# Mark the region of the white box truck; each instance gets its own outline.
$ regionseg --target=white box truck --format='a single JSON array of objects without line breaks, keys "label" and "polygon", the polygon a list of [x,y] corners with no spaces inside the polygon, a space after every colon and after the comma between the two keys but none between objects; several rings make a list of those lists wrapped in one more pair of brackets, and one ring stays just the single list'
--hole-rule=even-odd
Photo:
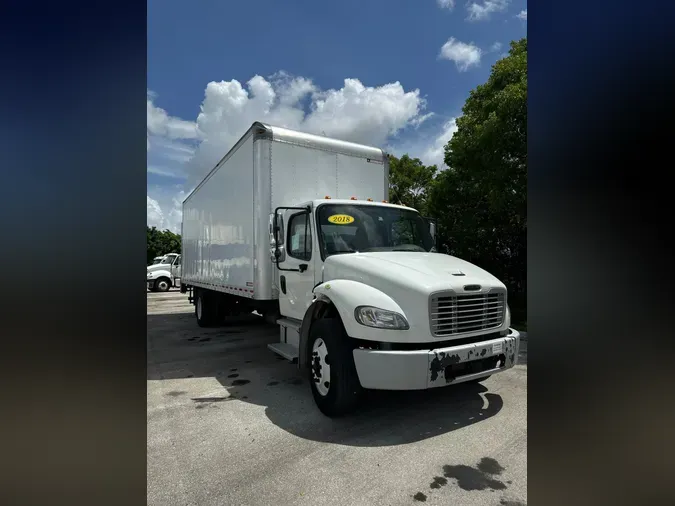
[{"label": "white box truck", "polygon": [[434,252],[434,226],[414,209],[388,203],[388,156],[380,149],[256,122],[184,201],[182,231],[182,292],[189,291],[199,326],[215,325],[231,314],[256,311],[280,327],[280,341],[268,346],[307,373],[316,404],[326,416],[342,415],[356,408],[361,389],[413,390],[481,380],[516,365],[520,334],[511,328],[506,286],[486,271],[459,258]]}]

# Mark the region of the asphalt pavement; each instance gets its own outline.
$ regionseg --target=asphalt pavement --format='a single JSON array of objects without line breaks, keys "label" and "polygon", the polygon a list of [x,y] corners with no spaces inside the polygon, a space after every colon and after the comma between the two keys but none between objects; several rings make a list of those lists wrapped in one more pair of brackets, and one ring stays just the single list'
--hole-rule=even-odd
[{"label": "asphalt pavement", "polygon": [[522,343],[518,366],[478,384],[453,386],[420,392],[369,392],[357,413],[335,421],[322,415],[314,405],[307,379],[293,365],[269,351],[266,344],[278,341],[278,328],[253,315],[239,318],[220,328],[199,329],[186,295],[174,290],[165,294],[148,293],[147,340],[148,362],[147,405],[147,499],[149,505],[312,505],[409,505],[423,503],[433,505],[524,505],[527,499],[527,342]]}]

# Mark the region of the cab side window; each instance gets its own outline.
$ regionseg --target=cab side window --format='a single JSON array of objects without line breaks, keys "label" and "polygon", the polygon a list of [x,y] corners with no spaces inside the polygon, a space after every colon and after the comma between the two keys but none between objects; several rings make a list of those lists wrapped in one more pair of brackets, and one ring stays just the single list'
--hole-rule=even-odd
[{"label": "cab side window", "polygon": [[311,258],[312,245],[311,226],[307,213],[300,213],[291,217],[288,228],[289,232],[288,249],[288,256],[308,262]]}]

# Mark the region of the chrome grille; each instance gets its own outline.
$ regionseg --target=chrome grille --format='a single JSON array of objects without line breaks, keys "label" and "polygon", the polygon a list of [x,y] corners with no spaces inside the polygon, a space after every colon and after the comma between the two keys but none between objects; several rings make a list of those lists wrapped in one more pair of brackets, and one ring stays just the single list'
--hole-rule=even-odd
[{"label": "chrome grille", "polygon": [[430,327],[433,336],[438,337],[461,334],[499,327],[503,323],[505,315],[505,305],[506,293],[502,291],[493,291],[482,294],[477,293],[469,294],[440,293],[432,295],[430,302]]}]

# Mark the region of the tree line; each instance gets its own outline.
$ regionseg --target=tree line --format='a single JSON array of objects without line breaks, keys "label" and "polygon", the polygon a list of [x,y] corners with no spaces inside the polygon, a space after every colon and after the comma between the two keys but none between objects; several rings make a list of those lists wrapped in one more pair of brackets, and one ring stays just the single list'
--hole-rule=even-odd
[{"label": "tree line", "polygon": [[416,208],[424,215],[437,220],[439,250],[471,262],[492,273],[507,285],[513,322],[526,322],[527,152],[527,38],[512,42],[508,56],[496,62],[486,83],[472,90],[457,121],[457,131],[445,146],[444,161],[448,168],[441,171],[435,166],[426,166],[418,159],[407,156],[390,158],[390,201]]},{"label": "tree line", "polygon": [[147,264],[151,264],[154,258],[158,256],[162,256],[169,253],[181,253],[181,236],[168,230],[161,231],[154,227],[147,227]]},{"label": "tree line", "polygon": [[[456,256],[475,264],[493,274],[507,285],[513,322],[526,322],[527,152],[527,38],[512,42],[508,55],[494,64],[487,82],[472,90],[457,121],[457,131],[445,146],[444,155],[445,170],[439,170],[435,165],[426,166],[418,159],[404,155],[399,158],[390,156],[390,201],[413,207],[426,216],[436,219],[439,251]],[[148,263],[156,256],[180,251],[181,237],[167,230],[163,231],[148,227]]]}]

